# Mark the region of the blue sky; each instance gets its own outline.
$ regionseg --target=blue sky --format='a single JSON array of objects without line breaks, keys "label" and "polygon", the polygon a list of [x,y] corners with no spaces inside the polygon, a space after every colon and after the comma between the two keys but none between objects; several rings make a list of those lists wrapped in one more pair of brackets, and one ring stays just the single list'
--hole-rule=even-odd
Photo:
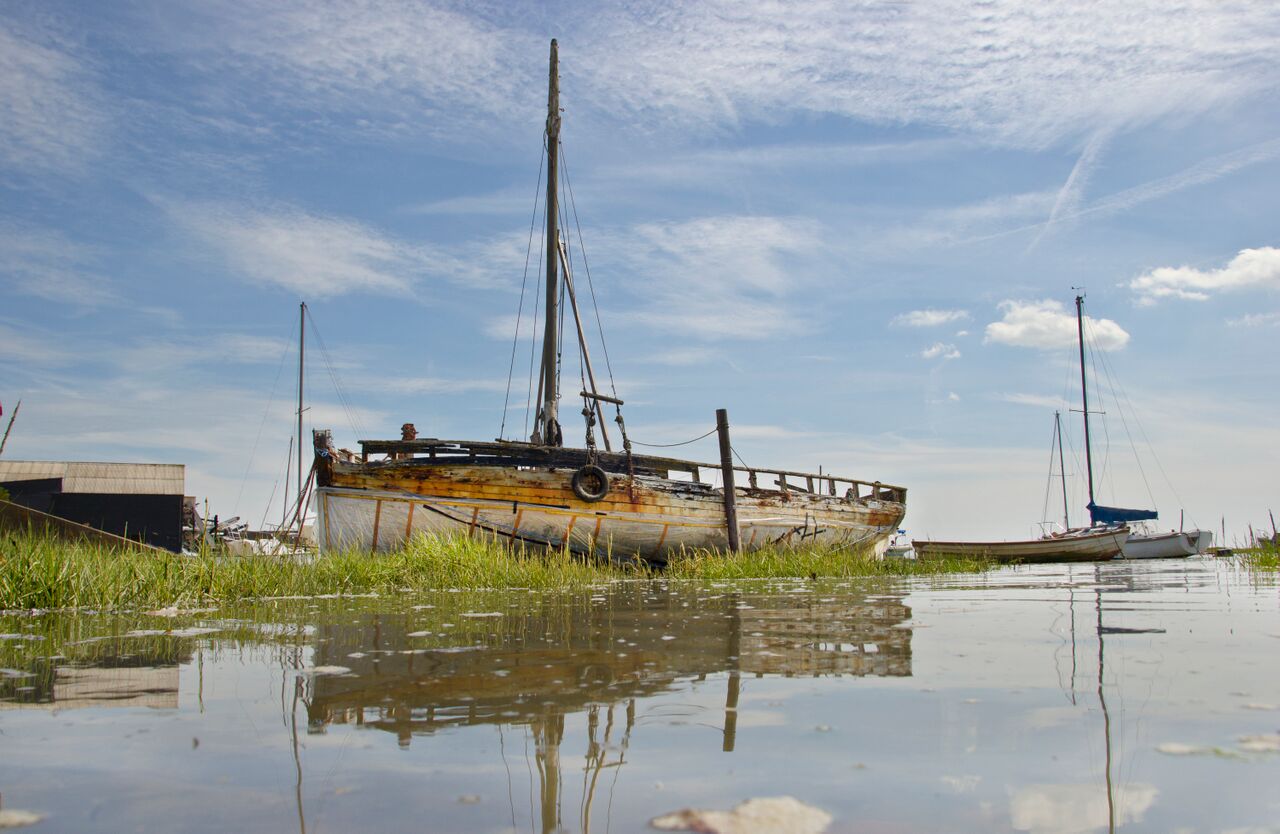
[{"label": "blue sky", "polygon": [[[937,2],[741,3],[59,2],[7,2],[0,6],[0,398],[7,416],[23,400],[6,458],[185,462],[189,489],[221,514],[260,520],[285,464],[295,392],[297,302],[308,302],[334,371],[312,352],[307,424],[334,429],[342,446],[415,422],[424,436],[489,439],[498,435],[540,160],[549,38],[561,43],[564,154],[630,434],[651,444],[687,440],[713,426],[716,407],[729,408],[738,451],[751,465],[824,469],[910,487],[908,528],[931,537],[1020,537],[1034,532],[1043,512],[1054,407],[1064,410],[1072,449],[1080,449],[1071,288],[1085,286],[1099,352],[1127,400],[1103,398],[1101,499],[1127,506],[1157,506],[1167,527],[1187,519],[1239,536],[1277,504],[1280,312],[1280,7],[1271,2]],[[523,435],[528,342],[521,343],[507,433]],[[576,403],[567,400],[566,437],[580,439]],[[716,459],[711,440],[685,448],[691,458]],[[1074,512],[1084,505],[1079,477],[1071,485]]]}]

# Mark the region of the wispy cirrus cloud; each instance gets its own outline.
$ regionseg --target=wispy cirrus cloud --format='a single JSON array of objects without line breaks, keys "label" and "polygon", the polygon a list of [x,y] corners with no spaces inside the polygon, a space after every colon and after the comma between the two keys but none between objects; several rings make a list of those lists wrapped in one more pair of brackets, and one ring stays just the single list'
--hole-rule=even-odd
[{"label": "wispy cirrus cloud", "polygon": [[68,46],[51,33],[20,27],[11,20],[0,19],[0,164],[18,171],[47,171],[77,172],[99,153],[110,124],[94,74]]},{"label": "wispy cirrus cloud", "polygon": [[1204,301],[1213,293],[1253,288],[1280,288],[1280,248],[1264,247],[1241,250],[1224,268],[1204,270],[1188,266],[1157,268],[1141,275],[1129,282],[1128,287],[1136,293],[1138,305],[1149,306],[1164,298]]},{"label": "wispy cirrus cloud", "polygon": [[203,103],[233,113],[234,121],[272,119],[288,113],[320,114],[323,129],[390,135],[429,134],[459,138],[481,131],[491,134],[511,125],[513,115],[537,113],[538,97],[533,95],[546,68],[546,40],[514,24],[495,22],[480,8],[463,9],[439,2],[404,3],[391,0],[212,0],[197,7],[153,8],[139,25],[150,33],[154,51],[190,57],[183,61],[220,77],[224,87],[239,90],[252,106],[249,114],[233,100],[209,96]]},{"label": "wispy cirrus cloud", "polygon": [[[746,123],[777,123],[817,113],[878,124],[931,126],[996,144],[1040,148],[1074,137],[1194,114],[1275,88],[1280,67],[1272,48],[1280,29],[1280,13],[1267,3],[1170,6],[1158,0],[1104,0],[1084,6],[994,0],[977,6],[967,2],[792,4],[783,15],[775,6],[706,0],[656,10],[644,4],[601,5],[590,14],[559,21],[566,103],[581,121],[629,121],[674,135],[732,131]],[[156,11],[138,27],[152,30],[155,49],[196,56],[201,66],[237,79],[246,96],[321,116],[326,124],[392,133],[423,132],[461,139],[468,133],[506,129],[537,113],[546,64],[545,9],[531,1],[505,4],[400,3],[389,0],[280,0],[233,4],[224,0],[181,11]]]},{"label": "wispy cirrus cloud", "polygon": [[277,205],[262,208],[222,203],[187,203],[159,198],[155,199],[175,223],[222,256],[236,273],[256,283],[275,286],[316,299],[354,293],[407,296],[426,282],[446,282],[470,289],[506,288],[517,280],[525,257],[526,237],[516,233],[440,245],[407,242],[353,219],[315,213],[295,206]]},{"label": "wispy cirrus cloud", "polygon": [[1280,327],[1280,312],[1272,312],[1268,313],[1248,314],[1239,318],[1233,319],[1227,321],[1228,326],[1249,328],[1256,327]]},{"label": "wispy cirrus cloud", "polygon": [[931,308],[922,310],[915,310],[895,316],[890,325],[912,327],[933,327],[969,319],[971,314],[964,310],[937,310]]},{"label": "wispy cirrus cloud", "polygon": [[1062,410],[1067,410],[1068,404],[1060,397],[1023,393],[1003,393],[998,398],[1003,401],[1016,404]]},{"label": "wispy cirrus cloud", "polygon": [[9,287],[18,292],[56,302],[81,307],[92,307],[117,301],[111,281],[96,270],[94,264],[96,253],[90,248],[75,242],[59,231],[22,224],[0,222],[0,276]]},{"label": "wispy cirrus cloud", "polygon": [[415,275],[426,263],[425,255],[414,248],[353,220],[315,215],[291,207],[267,211],[220,205],[174,207],[172,214],[176,219],[212,247],[220,251],[235,271],[258,283],[275,285],[309,297],[331,297],[356,291],[398,295],[408,295]]},{"label": "wispy cirrus cloud", "polygon": [[[1172,8],[1155,0],[1038,6],[1002,0],[976,6],[966,2],[824,4],[788,7],[785,15],[772,6],[745,6],[722,0],[664,9],[659,26],[647,6],[601,11],[586,24],[593,104],[626,113],[718,127],[752,120],[773,121],[795,113],[830,113],[873,122],[933,124],[1007,143],[1038,146],[1102,126],[1131,125],[1175,114],[1188,114],[1273,87],[1280,67],[1270,50],[1280,26],[1280,14],[1266,4],[1214,8],[1211,15],[1195,4]],[[1053,50],[1028,47],[1052,42]]]},{"label": "wispy cirrus cloud", "polygon": [[[1003,319],[986,325],[984,343],[994,343],[1045,350],[1054,350],[1074,345],[1078,342],[1077,318],[1067,311],[1063,303],[1048,299],[1039,301],[1006,300],[997,305],[1003,314]],[[1086,316],[1086,327],[1098,348],[1105,350],[1119,350],[1128,343],[1130,336],[1120,325],[1110,319],[1093,319]]]},{"label": "wispy cirrus cloud", "polygon": [[807,219],[763,216],[715,216],[680,222],[647,223],[606,234],[601,250],[608,252],[616,267],[644,282],[636,312],[627,315],[645,324],[701,340],[733,338],[758,339],[776,335],[792,323],[784,299],[797,287],[797,270],[789,267],[790,261],[820,249],[821,239],[816,223]]}]

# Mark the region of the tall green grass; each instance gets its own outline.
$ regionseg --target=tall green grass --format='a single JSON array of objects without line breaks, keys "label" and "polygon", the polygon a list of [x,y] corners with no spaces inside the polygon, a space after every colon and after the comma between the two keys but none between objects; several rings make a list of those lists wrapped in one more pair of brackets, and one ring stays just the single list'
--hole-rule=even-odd
[{"label": "tall green grass", "polygon": [[[402,550],[376,554],[354,550],[305,559],[144,553],[90,542],[67,542],[30,531],[0,533],[0,610],[89,608],[108,609],[155,607],[287,596],[346,595],[435,588],[577,588],[624,578],[644,578],[658,575],[653,570],[585,560],[566,551],[507,546],[490,540],[418,536]],[[773,548],[741,555],[700,551],[676,556],[662,576],[690,579],[736,579],[786,577],[841,577],[928,574],[982,570],[990,566],[979,562],[932,562],[878,561],[865,554],[843,550]]]},{"label": "tall green grass", "polygon": [[708,550],[701,550],[673,557],[664,573],[666,577],[716,580],[799,577],[848,578],[854,577],[928,575],[983,572],[994,566],[990,561],[956,558],[929,560],[877,559],[870,550],[813,547],[797,548],[775,546],[740,554]]},{"label": "tall green grass", "polygon": [[1253,548],[1234,551],[1236,555],[1249,569],[1275,571],[1280,570],[1280,550],[1277,546],[1264,544]]}]

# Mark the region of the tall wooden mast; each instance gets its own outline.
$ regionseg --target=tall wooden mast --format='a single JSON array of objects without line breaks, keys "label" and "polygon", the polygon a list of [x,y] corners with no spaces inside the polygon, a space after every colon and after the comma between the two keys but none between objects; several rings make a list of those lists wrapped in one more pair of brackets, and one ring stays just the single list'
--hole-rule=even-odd
[{"label": "tall wooden mast", "polygon": [[298,427],[297,452],[298,456],[297,469],[297,488],[296,497],[300,508],[301,504],[304,480],[303,476],[304,448],[303,428],[304,394],[305,327],[307,305],[302,301],[300,308],[299,350],[298,363],[298,407],[297,411]]},{"label": "tall wooden mast", "polygon": [[559,297],[558,265],[559,253],[558,208],[557,182],[558,178],[558,147],[560,128],[558,93],[558,43],[553,39],[550,46],[548,113],[546,127],[547,165],[546,212],[546,279],[545,322],[541,374],[543,399],[532,437],[533,442],[553,446],[561,445],[561,431],[557,415],[558,395],[557,385]]}]

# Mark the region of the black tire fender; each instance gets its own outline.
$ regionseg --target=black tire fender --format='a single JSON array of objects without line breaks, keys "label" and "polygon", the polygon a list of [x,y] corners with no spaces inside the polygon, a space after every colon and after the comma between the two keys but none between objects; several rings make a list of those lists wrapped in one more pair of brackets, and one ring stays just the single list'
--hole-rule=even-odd
[{"label": "black tire fender", "polygon": [[586,464],[574,472],[571,481],[571,486],[574,493],[581,500],[587,502],[596,502],[601,500],[608,494],[610,487],[609,477],[603,469],[593,464]]}]

